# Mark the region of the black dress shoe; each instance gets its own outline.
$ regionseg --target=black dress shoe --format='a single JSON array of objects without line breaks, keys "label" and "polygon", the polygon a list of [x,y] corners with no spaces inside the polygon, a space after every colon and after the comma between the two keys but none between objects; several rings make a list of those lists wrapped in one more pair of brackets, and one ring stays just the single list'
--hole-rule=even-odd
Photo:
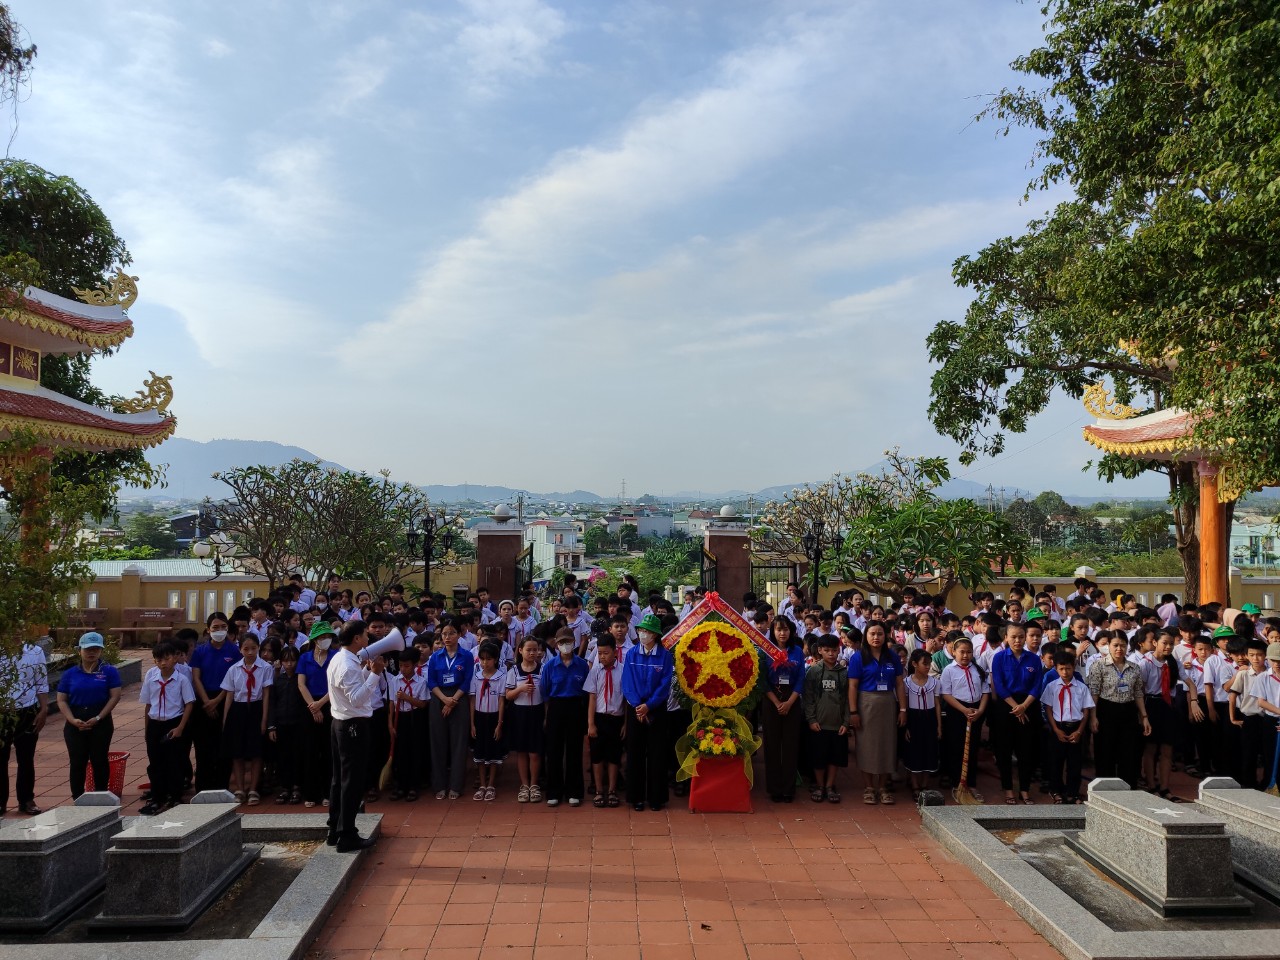
[{"label": "black dress shoe", "polygon": [[332,847],[337,845],[339,841],[338,834],[331,830],[326,837],[325,844]]},{"label": "black dress shoe", "polygon": [[646,806],[644,802],[641,802],[634,804],[633,809],[637,812],[642,812],[645,810]]},{"label": "black dress shoe", "polygon": [[665,804],[652,804],[650,809],[654,812],[662,812],[665,808]]},{"label": "black dress shoe", "polygon": [[354,852],[375,847],[377,840],[373,837],[362,838],[357,835],[355,838],[340,840],[336,846],[336,850],[341,853]]},{"label": "black dress shoe", "polygon": [[24,815],[32,816],[36,816],[44,812],[33,802],[19,805],[17,810]]}]

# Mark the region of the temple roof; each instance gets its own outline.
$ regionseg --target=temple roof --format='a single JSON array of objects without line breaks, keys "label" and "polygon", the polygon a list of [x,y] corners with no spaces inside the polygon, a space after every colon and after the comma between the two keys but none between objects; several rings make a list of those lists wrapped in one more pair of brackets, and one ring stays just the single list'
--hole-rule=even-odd
[{"label": "temple roof", "polygon": [[1158,460],[1168,460],[1187,457],[1193,450],[1189,435],[1191,428],[1191,415],[1184,411],[1170,409],[1125,419],[1101,419],[1083,428],[1083,435],[1087,441],[1105,452]]},{"label": "temple roof", "polygon": [[15,294],[9,294],[7,308],[0,312],[0,332],[7,326],[14,331],[15,337],[0,335],[0,339],[14,339],[45,354],[80,353],[117,346],[133,334],[133,325],[119,304],[95,306],[68,299],[34,287],[26,287],[19,304]]},{"label": "temple roof", "polygon": [[25,390],[0,388],[0,440],[4,440],[21,431],[30,431],[38,437],[56,441],[60,447],[93,451],[133,448],[146,448],[157,445],[173,433],[177,420],[154,410],[137,413],[121,413],[73,400],[42,387],[34,386]]}]

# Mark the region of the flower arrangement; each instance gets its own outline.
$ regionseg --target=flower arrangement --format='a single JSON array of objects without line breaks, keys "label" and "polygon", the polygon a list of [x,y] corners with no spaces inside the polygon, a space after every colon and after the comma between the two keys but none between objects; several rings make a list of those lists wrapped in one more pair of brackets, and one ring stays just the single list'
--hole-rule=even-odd
[{"label": "flower arrangement", "polygon": [[698,725],[694,733],[694,749],[702,755],[715,756],[738,756],[742,749],[741,739],[729,726],[723,717],[716,716],[708,723]]},{"label": "flower arrangement", "polygon": [[755,690],[761,675],[758,651],[755,644],[735,626],[723,620],[708,619],[686,633],[674,647],[675,672],[681,692],[695,703],[714,708],[737,707]]}]

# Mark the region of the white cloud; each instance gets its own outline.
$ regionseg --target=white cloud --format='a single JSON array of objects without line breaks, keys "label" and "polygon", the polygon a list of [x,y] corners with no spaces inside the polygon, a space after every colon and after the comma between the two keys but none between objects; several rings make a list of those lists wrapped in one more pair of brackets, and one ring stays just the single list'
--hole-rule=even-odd
[{"label": "white cloud", "polygon": [[455,49],[469,70],[472,93],[490,96],[508,82],[536,77],[548,70],[547,57],[556,43],[568,31],[568,21],[559,10],[539,0],[462,0],[469,19],[460,26],[454,42]]},{"label": "white cloud", "polygon": [[206,55],[213,59],[222,59],[231,55],[234,51],[232,47],[221,39],[214,37],[210,37],[205,42],[203,48]]}]

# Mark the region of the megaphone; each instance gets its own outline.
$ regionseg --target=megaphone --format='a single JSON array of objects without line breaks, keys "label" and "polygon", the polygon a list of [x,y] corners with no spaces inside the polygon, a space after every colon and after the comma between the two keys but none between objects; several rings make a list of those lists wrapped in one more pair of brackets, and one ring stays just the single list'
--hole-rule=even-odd
[{"label": "megaphone", "polygon": [[404,637],[398,628],[393,627],[385,637],[365,647],[358,655],[359,659],[363,662],[370,661],[376,657],[388,653],[402,651],[406,648]]}]

